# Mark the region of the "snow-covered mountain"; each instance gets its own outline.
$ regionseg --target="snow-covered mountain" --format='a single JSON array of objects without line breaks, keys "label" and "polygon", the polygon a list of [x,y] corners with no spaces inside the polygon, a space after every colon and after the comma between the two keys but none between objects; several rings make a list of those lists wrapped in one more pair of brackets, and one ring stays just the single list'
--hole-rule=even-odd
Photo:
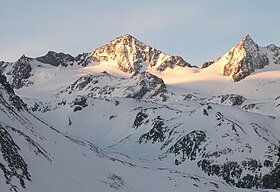
[{"label": "snow-covered mountain", "polygon": [[29,63],[31,58],[29,58],[24,55],[17,60],[17,61],[13,63],[5,62],[1,62],[0,65],[0,72],[6,75],[9,79],[9,81],[13,87],[17,89],[22,87],[23,86],[28,86],[29,82],[28,83],[28,79],[31,75],[32,68],[31,67],[30,63]]},{"label": "snow-covered mountain", "polygon": [[188,67],[192,67],[190,64],[183,60],[183,58],[178,56],[174,56],[168,55],[164,53],[141,42],[134,37],[128,34],[122,36],[99,48],[91,52],[91,57],[97,58],[102,62],[107,62],[116,63],[119,68],[125,72],[133,73],[137,72],[143,68],[147,67],[146,65],[154,68],[159,71],[163,71],[167,68],[174,68],[175,66]]},{"label": "snow-covered mountain", "polygon": [[222,74],[225,76],[230,76],[235,81],[239,81],[250,75],[250,74],[259,69],[261,69],[268,65],[280,65],[280,54],[279,52],[280,48],[273,44],[266,47],[261,47],[253,41],[249,35],[248,36],[243,37],[242,41],[224,55],[218,59],[212,62],[206,62],[203,66],[203,68],[216,65],[222,65],[219,67],[223,68]]},{"label": "snow-covered mountain", "polygon": [[[192,67],[180,57],[167,55],[140,42],[130,35],[125,35],[89,53],[81,54],[75,57],[62,53],[49,52],[44,56],[33,58],[22,56],[16,63],[0,62],[0,70],[6,77],[12,88],[6,81],[5,77],[1,74],[0,83],[0,123],[1,137],[0,176],[2,176],[0,190],[29,191],[89,191],[93,189],[100,191],[182,191],[186,189],[193,191],[245,191],[264,190],[275,191],[280,187],[280,153],[280,94],[279,90],[280,82],[279,48],[274,45],[260,47],[247,35],[236,47],[215,61],[206,63],[202,69]],[[51,180],[53,185],[48,187]]]},{"label": "snow-covered mountain", "polygon": [[168,55],[141,42],[131,35],[126,34],[126,35],[119,37],[107,44],[88,53],[83,53],[76,56],[75,57],[61,52],[57,53],[53,51],[49,51],[46,55],[34,58],[27,57],[24,55],[17,61],[13,63],[4,62],[0,62],[0,71],[7,76],[13,87],[17,89],[26,86],[34,82],[26,80],[31,76],[33,76],[35,72],[31,72],[34,67],[31,67],[30,62],[36,63],[36,66],[40,66],[49,65],[59,67],[80,67],[80,68],[93,65],[95,63],[99,63],[103,65],[112,65],[116,68],[121,69],[121,70],[132,74],[147,70],[147,68],[151,68],[157,71],[164,71],[167,67],[172,69],[177,66],[184,67],[193,67],[188,62],[184,61],[182,57],[178,56]]}]

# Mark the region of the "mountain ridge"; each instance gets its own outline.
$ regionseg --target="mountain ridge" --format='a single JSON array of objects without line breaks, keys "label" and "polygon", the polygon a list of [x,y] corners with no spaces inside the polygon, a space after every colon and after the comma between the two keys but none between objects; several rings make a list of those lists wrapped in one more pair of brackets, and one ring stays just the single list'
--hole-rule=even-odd
[{"label": "mountain ridge", "polygon": [[[88,53],[83,53],[76,56],[60,52],[49,51],[46,55],[34,58],[23,56],[30,61],[36,61],[58,67],[69,67],[73,66],[87,67],[97,63],[104,65],[107,63],[127,73],[133,74],[145,70],[153,70],[153,73],[164,72],[168,69],[172,69],[180,67],[187,68],[198,68],[185,61],[182,57],[178,56],[168,55],[139,41],[139,40],[129,34],[125,34],[100,47]],[[273,44],[266,47],[261,47],[253,41],[249,35],[245,35],[238,44],[225,54],[214,61],[205,62],[201,67],[202,70],[216,66],[220,66],[221,71],[216,74],[230,77],[235,82],[240,81],[256,71],[262,69],[266,66],[271,65],[280,65],[280,48]],[[16,88],[19,88],[28,84],[27,79],[30,77],[32,68],[27,65],[21,65],[21,57],[19,60],[13,63],[9,62],[0,62],[0,72],[4,73],[7,77],[12,76],[13,81],[12,85]],[[9,67],[9,65],[13,65],[13,67]]]}]

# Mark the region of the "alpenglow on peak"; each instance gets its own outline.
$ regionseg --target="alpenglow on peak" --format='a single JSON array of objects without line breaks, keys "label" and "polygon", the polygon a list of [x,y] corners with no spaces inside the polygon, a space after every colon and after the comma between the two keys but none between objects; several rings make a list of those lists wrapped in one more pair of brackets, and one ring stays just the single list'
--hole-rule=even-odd
[{"label": "alpenglow on peak", "polygon": [[139,40],[128,34],[126,34],[120,37],[119,37],[107,44],[101,47],[94,50],[90,53],[91,56],[98,59],[101,62],[109,62],[116,63],[118,68],[125,72],[132,73],[138,72],[143,69],[146,64],[149,67],[154,68],[159,71],[163,71],[167,68],[174,68],[175,66],[186,67],[193,67],[189,63],[185,61],[182,57],[178,56],[168,55],[139,41]]},{"label": "alpenglow on peak", "polygon": [[205,64],[205,68],[211,65],[221,65],[223,68],[222,72],[223,71],[221,75],[225,76],[229,76],[233,79],[232,80],[236,82],[241,80],[248,76],[253,72],[258,69],[262,69],[265,66],[269,64],[269,59],[267,56],[266,52],[267,48],[259,47],[259,45],[254,42],[252,38],[248,35],[245,35],[239,43],[224,55],[213,62],[209,62]]}]

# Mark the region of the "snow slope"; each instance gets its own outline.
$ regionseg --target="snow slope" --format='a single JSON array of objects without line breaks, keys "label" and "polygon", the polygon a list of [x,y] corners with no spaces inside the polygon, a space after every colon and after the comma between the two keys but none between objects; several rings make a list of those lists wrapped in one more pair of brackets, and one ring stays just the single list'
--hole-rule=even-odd
[{"label": "snow slope", "polygon": [[128,157],[120,154],[108,155],[89,141],[61,133],[35,116],[27,110],[24,103],[13,92],[2,76],[1,79],[0,89],[1,93],[0,100],[0,111],[1,115],[0,128],[1,138],[0,163],[1,167],[0,176],[0,191],[26,191],[30,192],[41,191],[86,191],[114,191],[118,190],[123,191],[181,191],[187,188],[193,191],[219,190],[240,191],[223,182],[193,175],[167,167],[159,167],[155,164],[143,160],[131,159]]}]

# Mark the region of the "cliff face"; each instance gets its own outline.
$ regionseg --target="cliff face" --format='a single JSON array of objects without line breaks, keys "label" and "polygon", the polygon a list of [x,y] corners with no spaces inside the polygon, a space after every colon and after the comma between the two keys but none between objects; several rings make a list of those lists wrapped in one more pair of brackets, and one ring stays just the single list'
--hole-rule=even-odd
[{"label": "cliff face", "polygon": [[232,75],[232,79],[235,81],[239,81],[243,79],[249,75],[257,69],[260,69],[269,64],[269,60],[266,54],[260,50],[258,45],[248,36],[245,36],[239,44],[230,51],[228,52],[226,56],[228,59],[228,63],[224,66],[224,70],[223,74],[224,76],[228,76]]}]

